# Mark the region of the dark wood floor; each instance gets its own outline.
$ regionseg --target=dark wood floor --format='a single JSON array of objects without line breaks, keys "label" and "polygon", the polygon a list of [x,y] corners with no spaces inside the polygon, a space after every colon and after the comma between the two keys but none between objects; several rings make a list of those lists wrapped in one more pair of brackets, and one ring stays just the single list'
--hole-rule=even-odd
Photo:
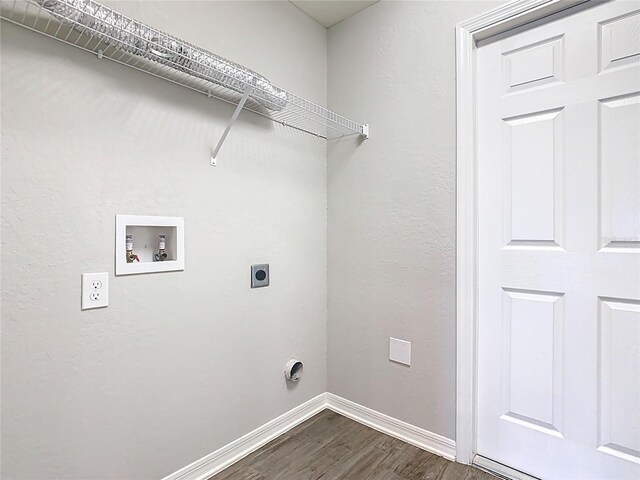
[{"label": "dark wood floor", "polygon": [[404,480],[497,480],[493,476],[472,467],[463,466],[422,450],[360,424],[326,409],[215,476],[210,480]]}]

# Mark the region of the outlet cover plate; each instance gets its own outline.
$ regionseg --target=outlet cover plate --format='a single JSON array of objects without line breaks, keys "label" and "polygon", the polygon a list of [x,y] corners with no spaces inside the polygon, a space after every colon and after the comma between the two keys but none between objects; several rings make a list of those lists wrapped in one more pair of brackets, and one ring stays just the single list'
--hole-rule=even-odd
[{"label": "outlet cover plate", "polygon": [[269,264],[257,264],[251,266],[251,288],[257,288],[269,286]]},{"label": "outlet cover plate", "polygon": [[81,292],[81,309],[84,310],[107,307],[108,306],[109,290],[109,276],[108,272],[104,272],[100,273],[84,273],[81,275],[82,279]]},{"label": "outlet cover plate", "polygon": [[411,342],[391,337],[389,339],[389,360],[400,363],[409,366],[411,365]]}]

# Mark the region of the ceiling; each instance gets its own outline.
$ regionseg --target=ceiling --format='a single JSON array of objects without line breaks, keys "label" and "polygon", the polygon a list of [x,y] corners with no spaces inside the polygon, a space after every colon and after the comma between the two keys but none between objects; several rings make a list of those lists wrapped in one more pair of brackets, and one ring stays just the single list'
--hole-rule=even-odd
[{"label": "ceiling", "polygon": [[327,28],[332,26],[344,19],[376,3],[381,0],[366,1],[360,0],[289,0],[296,6],[323,26]]}]

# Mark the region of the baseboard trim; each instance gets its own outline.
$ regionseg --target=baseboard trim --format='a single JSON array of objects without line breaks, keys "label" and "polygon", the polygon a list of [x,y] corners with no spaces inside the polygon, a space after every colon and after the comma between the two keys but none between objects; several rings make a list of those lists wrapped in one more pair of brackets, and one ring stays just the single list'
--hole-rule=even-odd
[{"label": "baseboard trim", "polygon": [[455,461],[455,441],[391,417],[330,393],[323,393],[300,405],[247,434],[183,468],[167,476],[162,480],[205,480],[220,472],[309,418],[328,408],[337,413],[369,427],[422,449]]},{"label": "baseboard trim", "polygon": [[309,418],[323,410],[327,407],[326,392],[300,405],[247,434],[166,477],[162,480],[205,480],[218,473]]},{"label": "baseboard trim", "polygon": [[441,456],[455,462],[455,441],[437,434],[428,431],[368,408],[333,394],[327,392],[327,407],[333,411],[360,423],[422,449]]}]

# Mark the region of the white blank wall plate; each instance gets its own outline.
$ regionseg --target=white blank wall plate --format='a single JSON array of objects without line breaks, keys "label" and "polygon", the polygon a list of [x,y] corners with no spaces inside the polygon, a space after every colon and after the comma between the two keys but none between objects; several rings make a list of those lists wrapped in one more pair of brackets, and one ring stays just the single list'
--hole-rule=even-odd
[{"label": "white blank wall plate", "polygon": [[389,339],[389,360],[410,366],[411,364],[411,342],[391,337]]},{"label": "white blank wall plate", "polygon": [[100,273],[83,273],[82,276],[81,299],[81,309],[85,310],[106,307],[108,306],[109,287],[108,284],[109,277],[108,272],[104,272]]}]

